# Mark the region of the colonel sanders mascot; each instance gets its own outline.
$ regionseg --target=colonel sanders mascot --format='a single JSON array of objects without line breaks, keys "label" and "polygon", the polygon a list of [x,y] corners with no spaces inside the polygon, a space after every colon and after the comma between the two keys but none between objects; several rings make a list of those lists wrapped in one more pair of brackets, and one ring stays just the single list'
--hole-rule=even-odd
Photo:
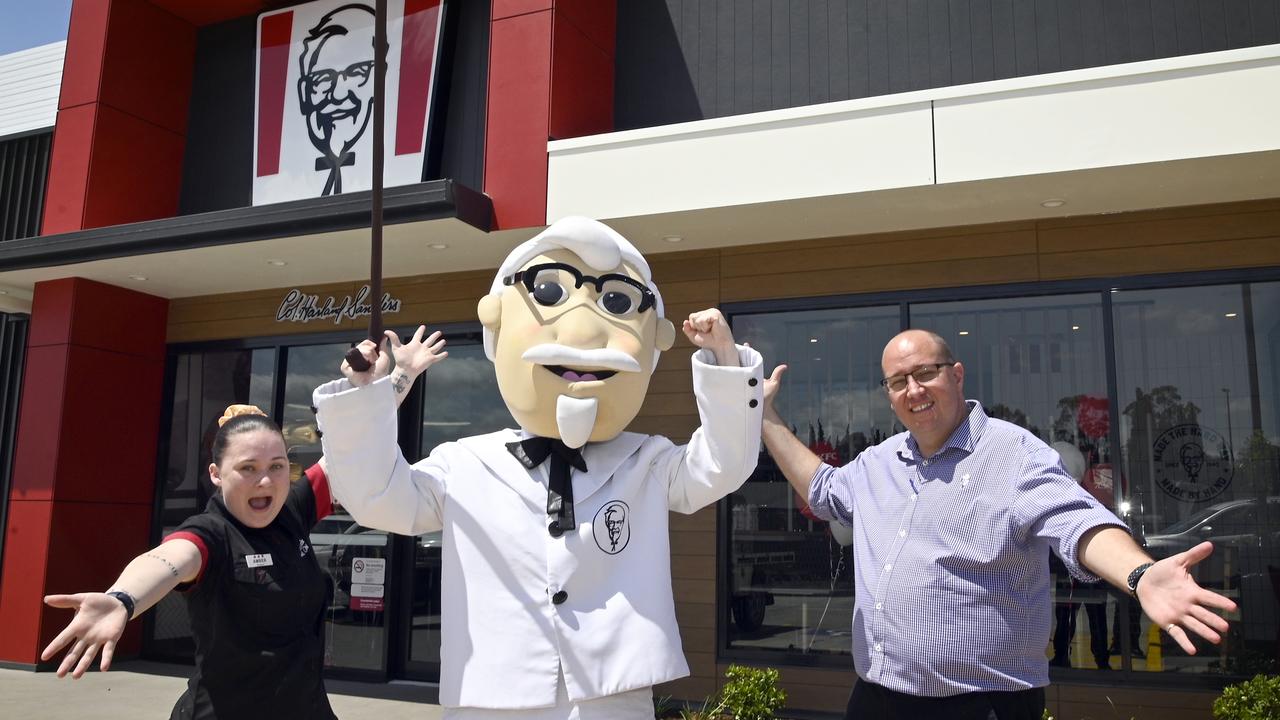
[{"label": "colonel sanders mascot", "polygon": [[[364,374],[343,365],[344,379],[325,384],[313,393],[334,497],[363,525],[410,536],[443,529],[441,702],[446,718],[601,719],[653,718],[651,686],[688,675],[676,620],[670,580],[668,512],[693,513],[740,487],[756,466],[761,426],[762,358],[753,349],[736,345],[722,314],[715,308],[693,313],[683,323],[683,332],[698,349],[690,363],[701,424],[687,445],[677,446],[664,437],[624,432],[641,407],[660,352],[671,348],[676,335],[644,258],[626,239],[600,222],[567,217],[512,251],[477,307],[487,356],[493,361],[502,398],[520,427],[440,445],[418,463],[409,466],[397,448],[395,397],[412,385],[412,373],[443,356],[438,335],[401,346],[397,338]],[[371,361],[376,350],[368,340],[360,348]],[[390,353],[400,366],[388,374]]]}]

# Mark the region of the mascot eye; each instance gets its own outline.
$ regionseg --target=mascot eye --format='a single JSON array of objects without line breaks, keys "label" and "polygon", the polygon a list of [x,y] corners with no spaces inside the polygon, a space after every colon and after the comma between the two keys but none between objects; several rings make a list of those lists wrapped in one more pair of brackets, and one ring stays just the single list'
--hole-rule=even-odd
[{"label": "mascot eye", "polygon": [[541,305],[546,306],[554,306],[560,304],[567,298],[568,294],[562,286],[557,281],[546,279],[539,279],[535,285],[532,294],[535,301]]},{"label": "mascot eye", "polygon": [[637,305],[636,301],[629,295],[623,292],[613,291],[607,291],[599,298],[598,303],[600,307],[610,314],[621,316],[630,313]]}]

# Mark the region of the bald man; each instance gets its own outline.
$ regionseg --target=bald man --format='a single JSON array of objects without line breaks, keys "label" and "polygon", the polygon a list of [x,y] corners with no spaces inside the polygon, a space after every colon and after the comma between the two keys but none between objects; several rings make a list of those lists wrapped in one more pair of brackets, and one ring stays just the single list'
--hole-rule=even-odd
[{"label": "bald man", "polygon": [[908,330],[892,338],[882,353],[883,386],[894,412],[906,430],[866,450],[840,469],[825,464],[792,434],[773,406],[785,365],[778,366],[764,385],[763,442],[781,470],[817,516],[852,528],[856,592],[853,616],[853,659],[860,679],[851,694],[845,718],[917,718],[1037,720],[1042,716],[1049,677],[1046,651],[1052,620],[1048,551],[1057,553],[1074,577],[1087,582],[1102,579],[1134,595],[1146,613],[1189,653],[1195,653],[1192,632],[1216,644],[1228,625],[1213,609],[1235,610],[1233,601],[1197,586],[1188,570],[1211,554],[1210,542],[1154,563],[1132,539],[1122,522],[1088,493],[1063,468],[1059,454],[1024,428],[987,416],[979,402],[964,399],[964,368],[941,337],[925,330]]}]

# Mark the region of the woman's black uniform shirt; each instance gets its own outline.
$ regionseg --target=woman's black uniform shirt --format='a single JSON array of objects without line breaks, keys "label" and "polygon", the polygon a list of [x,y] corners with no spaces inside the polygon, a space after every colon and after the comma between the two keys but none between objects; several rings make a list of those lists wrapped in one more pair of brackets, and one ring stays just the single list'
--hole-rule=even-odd
[{"label": "woman's black uniform shirt", "polygon": [[166,539],[184,538],[193,541],[205,556],[200,577],[185,588],[195,645],[196,669],[187,689],[174,708],[170,719],[233,720],[260,718],[272,720],[326,720],[335,718],[327,699],[322,677],[324,613],[332,596],[329,580],[320,568],[310,545],[308,531],[318,519],[317,493],[328,503],[327,481],[320,475],[320,488],[304,480],[292,483],[284,506],[272,524],[260,529],[249,528],[234,518],[217,495],[209,502],[204,513],[191,517]]}]

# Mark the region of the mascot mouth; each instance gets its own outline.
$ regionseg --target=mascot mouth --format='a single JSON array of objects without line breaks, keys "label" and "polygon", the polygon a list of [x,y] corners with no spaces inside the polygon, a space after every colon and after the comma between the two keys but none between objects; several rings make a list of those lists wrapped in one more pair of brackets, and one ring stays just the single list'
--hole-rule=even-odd
[{"label": "mascot mouth", "polygon": [[605,380],[615,375],[617,371],[609,370],[588,370],[571,368],[559,365],[544,365],[543,367],[568,382],[578,382],[601,381]]}]

